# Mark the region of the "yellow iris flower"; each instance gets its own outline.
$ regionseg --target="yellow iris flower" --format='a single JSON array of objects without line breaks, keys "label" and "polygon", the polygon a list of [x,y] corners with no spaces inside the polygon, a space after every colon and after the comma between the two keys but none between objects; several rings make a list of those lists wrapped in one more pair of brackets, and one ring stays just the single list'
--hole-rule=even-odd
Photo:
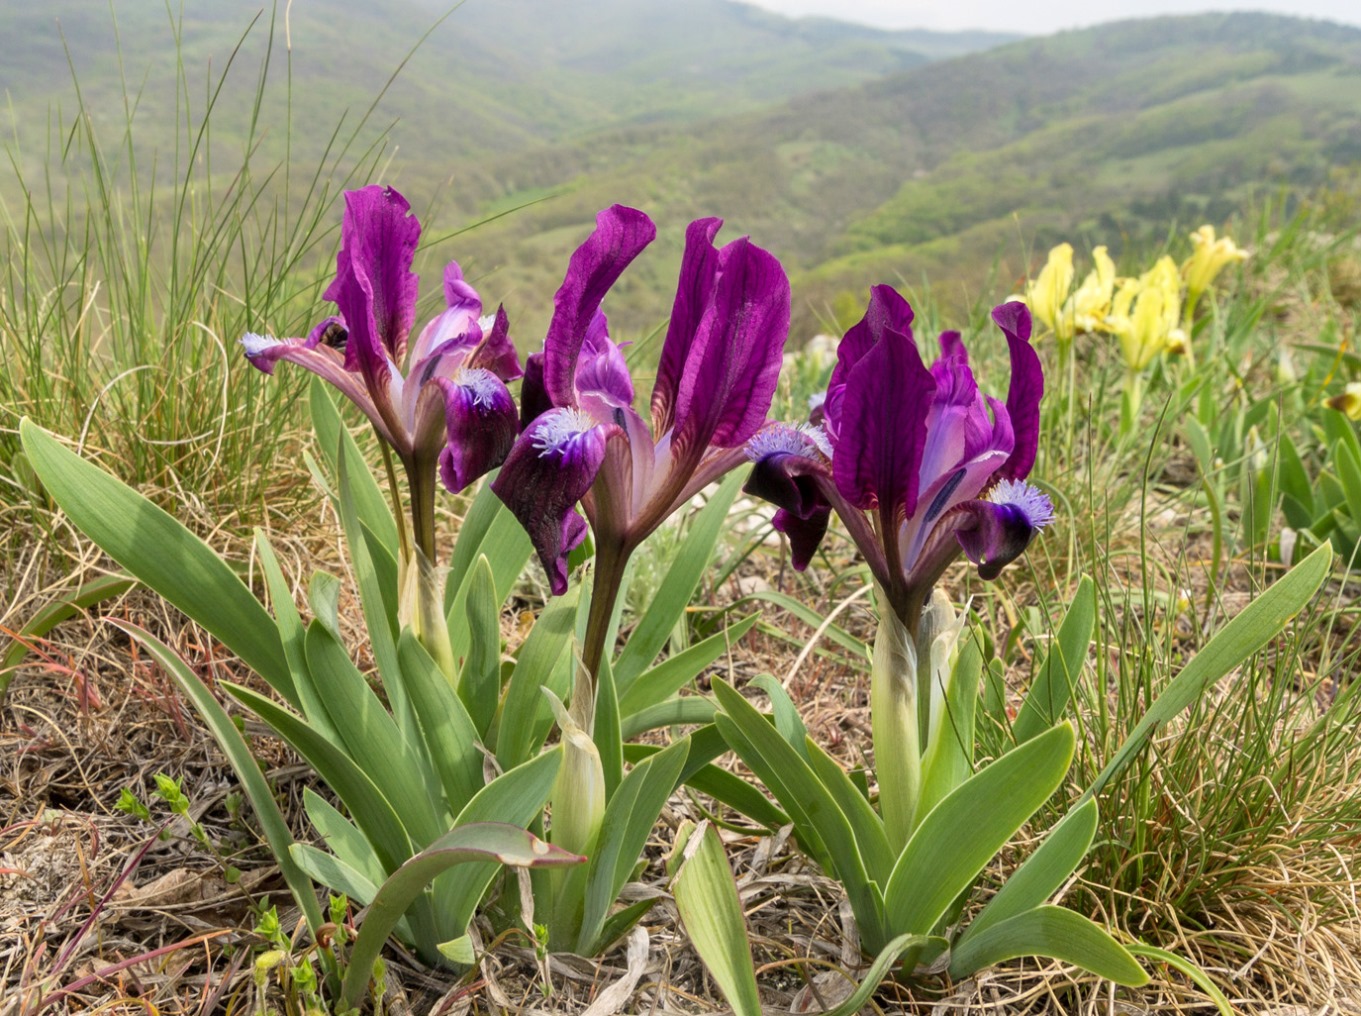
[{"label": "yellow iris flower", "polygon": [[1213,282],[1219,273],[1229,264],[1246,260],[1250,253],[1236,246],[1233,240],[1226,236],[1217,239],[1214,226],[1206,224],[1189,235],[1193,245],[1193,255],[1182,265],[1182,273],[1186,281],[1188,306],[1193,308],[1201,295]]},{"label": "yellow iris flower", "polygon": [[1106,245],[1095,247],[1092,253],[1094,266],[1066,304],[1062,317],[1072,319],[1075,332],[1092,333],[1102,328],[1106,317],[1110,313],[1116,278],[1115,264],[1108,255]]},{"label": "yellow iris flower", "polygon": [[1075,333],[1071,316],[1063,313],[1074,276],[1072,245],[1063,243],[1050,250],[1046,264],[1037,277],[1027,284],[1024,301],[1030,308],[1032,315],[1051,330],[1059,342],[1065,344],[1071,341]]},{"label": "yellow iris flower", "polygon": [[1180,287],[1181,280],[1175,262],[1165,254],[1150,270],[1139,277],[1124,280],[1112,301],[1111,313],[1106,317],[1105,328],[1117,336],[1126,366],[1131,373],[1143,371],[1157,355],[1165,351],[1187,352],[1187,336],[1179,326],[1181,311]]}]

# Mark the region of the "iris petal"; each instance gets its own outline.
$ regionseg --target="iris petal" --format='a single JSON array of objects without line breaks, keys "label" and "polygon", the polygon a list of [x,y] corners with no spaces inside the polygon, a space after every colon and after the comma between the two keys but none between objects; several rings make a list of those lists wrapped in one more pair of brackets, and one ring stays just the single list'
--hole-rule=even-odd
[{"label": "iris petal", "polygon": [[1004,566],[1019,557],[1037,532],[1052,521],[1054,514],[1049,498],[1032,485],[1016,481],[1004,480],[983,500],[972,501],[960,506],[960,512],[968,517],[955,532],[956,538],[970,560],[978,566],[980,577],[990,580],[997,577]]},{"label": "iris petal", "polygon": [[742,237],[719,251],[717,282],[689,348],[677,394],[674,415],[673,453],[679,461],[708,446],[726,448],[742,446],[764,422],[778,381],[790,315],[789,282],[777,258]]},{"label": "iris petal", "polygon": [[792,565],[797,572],[806,569],[827,530],[831,511],[830,507],[823,507],[804,518],[782,509],[776,512],[773,523],[777,530],[786,534],[790,542]]},{"label": "iris petal", "polygon": [[598,310],[583,341],[575,372],[575,386],[578,398],[585,393],[600,395],[616,406],[629,406],[633,402],[634,390],[627,364],[620,348],[609,338],[606,315]]},{"label": "iris petal", "polygon": [[937,386],[909,335],[888,328],[877,343],[849,369],[839,409],[838,435],[833,458],[833,473],[837,488],[848,503],[863,510],[878,509],[898,520],[916,511],[922,461],[927,437],[926,422]]},{"label": "iris petal", "polygon": [[914,316],[910,305],[891,286],[877,285],[872,288],[866,315],[846,333],[838,347],[838,358],[829,381],[827,395],[822,407],[829,433],[835,443],[840,419],[840,408],[850,371],[882,338],[886,331],[892,330],[911,337],[911,325]]},{"label": "iris petal", "polygon": [[611,427],[594,424],[575,408],[556,408],[540,416],[518,437],[491,487],[525,528],[549,577],[553,595],[562,595],[567,589],[567,555],[585,538],[586,523],[572,508],[590,488],[604,457]]},{"label": "iris petal", "polygon": [[346,348],[346,369],[377,373],[378,366],[388,360],[403,362],[407,336],[413,323],[419,278],[410,270],[421,231],[418,220],[409,214],[410,204],[394,189],[374,185],[346,193],[341,249],[337,257],[337,275],[322,297],[337,305],[350,330]]},{"label": "iris petal", "polygon": [[343,354],[338,350],[323,344],[308,345],[311,339],[280,339],[248,333],[241,340],[248,361],[266,374],[272,374],[276,363],[281,360],[291,362],[315,374],[334,386],[368,416],[385,442],[396,446],[397,438],[376,406],[361,376],[345,370]]},{"label": "iris petal", "polygon": [[523,373],[515,346],[510,340],[508,318],[503,306],[498,306],[489,330],[484,329],[483,340],[469,356],[468,367],[488,369],[503,381],[509,381],[522,377]]},{"label": "iris petal", "polygon": [[441,477],[447,489],[456,493],[463,490],[479,477],[502,463],[515,440],[518,430],[518,419],[513,399],[502,381],[487,369],[474,368],[459,370],[452,379],[438,378],[434,384],[443,396],[446,443],[439,456]]},{"label": "iris petal", "polygon": [[807,430],[777,423],[767,426],[748,443],[747,456],[755,463],[744,487],[745,492],[769,502],[798,519],[807,519],[828,508],[828,502],[819,487],[830,479],[829,466],[816,438]]},{"label": "iris petal", "polygon": [[676,403],[692,345],[710,299],[718,269],[718,252],[712,243],[722,223],[720,218],[702,218],[688,225],[677,290],[659,364],[651,404],[654,432],[662,433],[673,428]]},{"label": "iris petal", "polygon": [[444,285],[447,307],[423,328],[410,353],[409,362],[419,363],[433,352],[446,351],[448,346],[472,347],[481,341],[482,334],[479,322],[482,306],[481,299],[471,285],[464,281],[458,262],[450,262],[445,270]]},{"label": "iris petal", "polygon": [[1007,411],[1014,434],[1014,447],[1008,460],[998,471],[1000,477],[1022,479],[1029,474],[1036,458],[1040,424],[1040,405],[1044,392],[1043,370],[1038,357],[1030,343],[1031,325],[1030,311],[1025,304],[1013,301],[994,308],[992,318],[1006,335],[1011,355],[1011,379],[1007,399]]},{"label": "iris petal", "polygon": [[628,265],[655,238],[655,226],[643,212],[620,205],[615,205],[598,213],[596,229],[572,255],[564,281],[555,297],[555,310],[545,339],[543,376],[545,389],[554,406],[575,405],[575,381],[578,358],[587,333],[606,294]]}]

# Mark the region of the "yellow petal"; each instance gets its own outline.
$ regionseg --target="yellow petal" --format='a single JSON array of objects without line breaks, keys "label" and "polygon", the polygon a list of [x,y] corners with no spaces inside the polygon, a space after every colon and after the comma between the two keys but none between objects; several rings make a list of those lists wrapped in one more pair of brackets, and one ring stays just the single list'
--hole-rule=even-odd
[{"label": "yellow petal", "polygon": [[1069,243],[1063,243],[1051,249],[1045,266],[1033,282],[1027,284],[1026,301],[1034,315],[1063,341],[1072,337],[1071,327],[1065,327],[1061,319],[1061,310],[1067,298],[1073,279],[1073,248]]}]

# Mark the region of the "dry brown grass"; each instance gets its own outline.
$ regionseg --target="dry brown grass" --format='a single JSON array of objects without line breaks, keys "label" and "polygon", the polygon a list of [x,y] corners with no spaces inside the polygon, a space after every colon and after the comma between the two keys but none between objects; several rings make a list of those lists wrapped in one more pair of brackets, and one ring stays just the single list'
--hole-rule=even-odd
[{"label": "dry brown grass", "polygon": [[[31,653],[0,713],[0,1016],[53,1012],[148,1013],[256,1013],[259,1005],[283,1006],[277,993],[260,995],[252,979],[254,906],[267,896],[283,906],[287,894],[247,815],[239,822],[226,805],[235,780],[216,746],[169,681],[109,625],[88,616],[65,623]],[[1308,850],[1296,839],[1264,849],[1211,904],[1202,928],[1188,928],[1158,899],[1127,900],[1128,912],[1144,915],[1134,933],[1197,964],[1218,982],[1242,1012],[1295,1016],[1361,1012],[1361,912],[1358,907],[1357,831],[1341,831]],[[543,961],[518,934],[496,939],[485,919],[476,930],[489,952],[463,979],[425,968],[398,949],[389,950],[389,1013],[703,1013],[727,1008],[689,945],[670,900],[663,897],[638,934],[595,963],[557,955]],[[760,838],[726,832],[769,1011],[814,1012],[843,996],[862,963],[853,923],[836,884],[808,864],[787,835]],[[1214,1008],[1182,972],[1153,963],[1153,984],[1139,992],[1116,988],[1056,963],[1015,962],[960,983],[928,978],[911,989],[885,984],[871,1006],[882,1014],[1205,1014]],[[838,653],[804,652],[810,630],[772,608],[764,619],[792,639],[754,631],[735,652],[728,672],[740,678],[766,670],[787,681],[814,736],[847,766],[869,761],[868,676]],[[59,531],[38,533],[7,576],[5,627],[15,628],[57,589],[100,565],[89,547]],[[124,786],[146,799],[157,771],[180,777],[214,843],[243,876],[235,886],[224,882],[222,865],[172,823],[168,840],[113,807]],[[206,681],[249,679],[219,645],[151,596],[134,593],[102,609],[150,627],[180,650]],[[317,505],[305,527],[272,534],[287,571],[298,584],[317,566],[346,575],[338,535],[325,507]],[[260,727],[245,724],[299,838],[307,839],[300,789],[314,777]],[[756,559],[721,595],[735,597],[758,582],[798,594],[825,612],[848,598],[855,586],[808,586],[771,556]],[[637,892],[665,893],[663,861],[680,820],[701,818],[703,802],[676,796],[654,835]],[[1046,577],[1021,571],[989,609],[999,641]],[[1152,545],[1180,546],[1164,570],[1171,577],[1201,552],[1187,542],[1187,519],[1171,508],[1151,514],[1163,526]],[[1108,911],[1110,891],[1078,880],[1066,899],[1116,927],[1128,922]],[[851,600],[836,621],[861,639],[871,637],[873,620],[862,600]],[[1320,811],[1330,806],[1324,794],[1354,795],[1361,780],[1330,783],[1313,801]],[[1000,879],[1029,849],[1023,839],[992,874]],[[214,542],[245,557],[242,539],[218,530]],[[43,1009],[42,993],[81,986]],[[1014,677],[1028,664],[1023,646]]]}]

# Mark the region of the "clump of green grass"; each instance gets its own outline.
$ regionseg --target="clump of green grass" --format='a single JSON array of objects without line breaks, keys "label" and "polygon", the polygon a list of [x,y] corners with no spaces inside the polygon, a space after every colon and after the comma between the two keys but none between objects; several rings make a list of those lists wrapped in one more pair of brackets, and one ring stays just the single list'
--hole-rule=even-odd
[{"label": "clump of green grass", "polygon": [[[200,82],[182,58],[182,12],[169,15],[167,41],[178,55],[175,95],[147,100],[121,62],[121,109],[113,110],[86,98],[78,67],[71,66],[73,107],[52,109],[47,126],[27,125],[5,144],[11,176],[0,188],[0,483],[0,504],[15,506],[35,495],[17,445],[17,420],[24,415],[77,442],[120,476],[177,506],[242,525],[260,516],[301,473],[290,408],[302,389],[299,376],[281,376],[267,384],[242,361],[236,341],[247,330],[303,335],[315,319],[338,236],[335,206],[341,189],[374,177],[382,145],[363,117],[347,128],[342,118],[315,163],[295,162],[292,137],[293,93],[290,65],[273,17],[252,21],[223,65]],[[251,68],[241,51],[249,33],[267,33],[264,56]],[[143,104],[174,108],[174,124],[150,123]],[[214,134],[222,118],[245,127]]]},{"label": "clump of green grass", "polygon": [[[1047,443],[1035,474],[1055,482],[1069,507],[1063,529],[1036,542],[1029,564],[1041,615],[1059,617],[1077,573],[1094,575],[1099,601],[1097,632],[1075,706],[1083,737],[1073,773],[1075,787],[1088,785],[1159,693],[1214,633],[1280,573],[1280,435],[1290,435],[1311,469],[1322,464],[1324,417],[1323,390],[1354,365],[1320,340],[1317,325],[1346,312],[1328,297],[1325,273],[1350,234],[1329,227],[1326,198],[1301,210],[1277,204],[1257,211],[1253,258],[1238,284],[1223,287],[1197,323],[1198,367],[1165,362],[1133,440],[1108,440],[1101,414],[1087,422],[1075,443]],[[1232,999],[1310,1004],[1329,999],[1354,972],[1361,916],[1356,905],[1361,749],[1354,734],[1361,719],[1355,585],[1347,560],[1337,560],[1338,580],[1262,652],[1227,677],[1154,740],[1149,750],[1101,796],[1101,825],[1080,886],[1093,909],[1133,938],[1178,951],[1207,970]],[[1078,374],[1092,379],[1088,406],[1100,406],[1103,350],[1088,348]],[[1209,436],[1209,455],[1196,447],[1195,429]],[[1278,369],[1283,354],[1299,367],[1294,376]],[[1308,975],[1301,975],[1301,952],[1313,955]],[[1030,631],[1045,631],[1031,612]]]}]

